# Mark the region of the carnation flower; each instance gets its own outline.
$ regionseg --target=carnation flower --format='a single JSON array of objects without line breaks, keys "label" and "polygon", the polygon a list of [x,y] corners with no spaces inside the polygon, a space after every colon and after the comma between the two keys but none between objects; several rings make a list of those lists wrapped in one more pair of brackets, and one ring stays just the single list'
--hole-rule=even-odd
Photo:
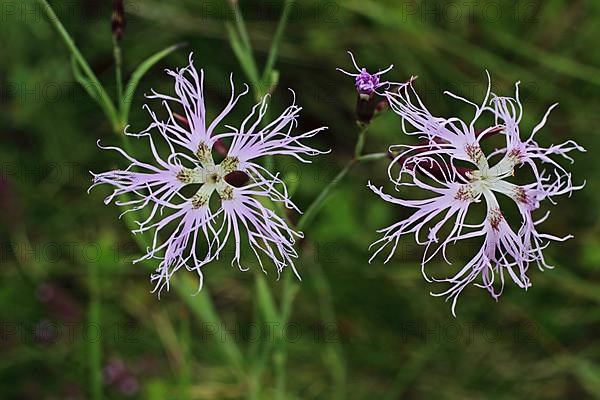
[{"label": "carnation flower", "polygon": [[[389,261],[398,247],[400,238],[407,234],[414,234],[418,244],[425,246],[422,267],[424,277],[430,282],[445,282],[451,284],[447,290],[431,295],[444,296],[451,301],[454,316],[457,299],[464,288],[479,279],[476,285],[487,290],[494,299],[498,300],[507,277],[523,290],[529,288],[531,283],[527,273],[530,264],[534,263],[542,270],[551,267],[544,258],[543,251],[551,241],[565,241],[570,235],[561,237],[539,232],[537,227],[548,218],[549,211],[537,218],[532,215],[546,199],[554,203],[553,198],[583,188],[572,183],[571,175],[555,158],[562,157],[573,162],[568,153],[574,150],[586,151],[572,140],[545,148],[536,142],[535,136],[545,124],[550,113],[557,105],[552,105],[530,134],[522,135],[519,125],[522,117],[522,106],[519,96],[519,82],[515,86],[515,97],[498,97],[490,92],[490,81],[488,76],[488,90],[483,101],[480,105],[448,92],[449,96],[471,105],[475,111],[471,121],[433,116],[424,105],[411,84],[386,94],[392,110],[402,117],[404,133],[421,139],[418,145],[398,145],[389,147],[395,156],[387,171],[397,190],[405,194],[401,188],[422,189],[431,196],[417,199],[391,196],[369,182],[369,187],[384,200],[413,210],[409,217],[379,231],[384,236],[373,244],[377,248],[371,260],[385,249],[389,251],[385,262]],[[425,271],[426,264],[440,253],[449,264],[446,252],[449,245],[468,239],[479,239],[481,246],[474,256],[451,278],[430,278]],[[519,211],[521,221],[508,222],[499,204],[500,195],[512,199]],[[501,135],[505,146],[486,155],[481,146],[482,141],[493,135]],[[480,223],[466,222],[471,206],[481,202],[485,202],[485,216]],[[520,168],[530,171],[530,184],[519,184],[511,182],[516,170]],[[486,114],[494,123],[482,130],[475,128]]]},{"label": "carnation flower", "polygon": [[[264,271],[261,256],[265,256],[273,262],[279,272],[285,267],[291,267],[298,277],[293,260],[298,257],[294,247],[295,239],[302,237],[302,233],[294,231],[283,219],[264,204],[280,203],[289,208],[298,210],[290,199],[284,182],[258,163],[263,156],[288,155],[306,163],[311,162],[306,157],[324,153],[302,143],[325,129],[321,128],[302,133],[295,133],[301,108],[294,103],[271,122],[265,121],[268,95],[253,107],[249,115],[236,127],[221,124],[241,98],[248,93],[248,87],[236,95],[232,77],[230,77],[231,97],[222,112],[210,121],[206,114],[203,70],[196,71],[190,54],[189,66],[168,73],[175,81],[175,97],[154,92],[148,98],[161,100],[167,119],[162,119],[146,105],[152,122],[146,130],[136,134],[125,132],[129,136],[147,139],[154,160],[148,162],[137,159],[118,147],[100,147],[117,151],[130,162],[129,168],[94,175],[94,185],[107,184],[114,187],[113,193],[104,200],[107,204],[113,201],[119,206],[130,207],[126,212],[145,210],[144,221],[138,221],[139,228],[133,233],[153,232],[152,243],[144,256],[137,260],[161,259],[160,264],[152,278],[155,283],[154,291],[169,287],[169,282],[174,273],[182,267],[199,274],[201,289],[203,283],[201,268],[211,261],[218,259],[227,243],[233,241],[233,254],[231,263],[246,271],[242,259],[242,241],[252,250]],[[162,156],[160,144],[168,150],[168,156]]]}]

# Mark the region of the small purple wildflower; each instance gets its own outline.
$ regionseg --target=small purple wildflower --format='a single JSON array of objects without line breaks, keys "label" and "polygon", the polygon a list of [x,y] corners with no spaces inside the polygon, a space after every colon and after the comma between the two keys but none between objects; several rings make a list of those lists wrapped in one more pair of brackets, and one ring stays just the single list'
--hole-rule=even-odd
[{"label": "small purple wildflower", "polygon": [[[479,105],[451,93],[445,93],[474,107],[474,117],[469,123],[456,118],[435,117],[426,108],[411,84],[386,94],[391,107],[402,119],[403,131],[409,135],[418,136],[424,143],[417,145],[397,145],[389,148],[396,155],[388,169],[388,173],[397,190],[406,186],[412,194],[417,187],[431,193],[433,197],[413,199],[398,198],[391,196],[369,183],[369,187],[384,200],[414,210],[409,217],[380,231],[384,236],[372,245],[378,247],[371,260],[387,247],[392,246],[385,263],[393,256],[401,237],[407,234],[414,234],[418,244],[426,246],[421,266],[425,279],[430,282],[446,282],[452,286],[445,291],[431,295],[444,296],[452,300],[452,312],[454,316],[457,299],[464,288],[477,279],[482,280],[477,286],[486,289],[494,299],[498,300],[503,290],[506,274],[520,287],[526,289],[532,285],[527,274],[530,263],[536,263],[540,270],[552,267],[546,263],[543,253],[550,241],[564,241],[572,236],[559,237],[537,231],[537,227],[548,218],[549,212],[536,219],[532,214],[546,198],[553,203],[553,196],[568,194],[583,187],[573,185],[570,173],[550,156],[559,156],[574,162],[567,154],[573,150],[586,151],[572,140],[548,147],[541,147],[534,139],[535,134],[544,126],[550,113],[557,105],[552,105],[526,140],[521,139],[519,124],[522,117],[522,106],[519,96],[519,83],[515,84],[516,92],[515,97],[499,97],[491,93],[488,73],[488,90],[483,102]],[[447,245],[475,238],[482,241],[481,247],[474,257],[451,278],[430,278],[425,272],[425,265],[440,252],[448,264]],[[520,225],[515,230],[507,221],[497,199],[497,193],[513,200],[521,215]],[[480,145],[481,141],[495,133],[503,134],[506,146],[486,156]],[[485,218],[478,225],[466,221],[469,208],[483,199],[486,205]],[[533,183],[522,185],[510,182],[516,168],[527,167],[533,177]],[[493,116],[494,124],[482,131],[476,130],[475,125],[484,114]],[[412,126],[415,130],[409,131],[407,126]]]},{"label": "small purple wildflower", "polygon": [[348,51],[354,66],[358,73],[354,73],[348,72],[340,68],[335,69],[349,76],[355,77],[355,86],[358,93],[365,96],[370,97],[380,89],[382,88],[387,89],[393,84],[387,81],[382,82],[380,77],[394,68],[392,64],[386,69],[373,74],[369,73],[366,68],[359,67],[351,51]]},{"label": "small purple wildflower", "polygon": [[[203,70],[196,71],[190,54],[189,66],[167,73],[175,79],[175,97],[154,92],[148,98],[162,100],[168,119],[162,120],[146,105],[153,123],[139,134],[125,133],[130,136],[147,139],[154,159],[151,163],[137,160],[118,147],[100,147],[117,151],[131,163],[128,168],[94,175],[94,185],[107,184],[116,188],[104,202],[108,204],[117,198],[116,205],[133,207],[124,212],[141,210],[149,206],[147,217],[133,233],[153,232],[152,244],[146,255],[137,260],[160,259],[160,265],[152,278],[156,285],[154,290],[168,289],[171,276],[182,267],[199,274],[201,288],[203,283],[202,266],[218,258],[229,241],[233,238],[233,263],[243,270],[248,269],[241,264],[241,243],[245,240],[264,270],[260,254],[266,255],[275,265],[279,273],[287,265],[298,275],[292,260],[298,256],[294,248],[295,238],[302,238],[302,233],[294,231],[281,217],[263,205],[260,199],[283,203],[285,207],[299,211],[290,199],[284,182],[259,164],[256,160],[263,156],[288,155],[306,163],[310,162],[306,157],[325,153],[301,143],[327,128],[321,128],[298,134],[292,133],[302,108],[293,103],[271,122],[263,122],[267,109],[268,95],[255,106],[238,127],[220,125],[236,105],[240,98],[248,93],[248,86],[236,96],[232,76],[230,80],[232,94],[227,104],[220,114],[210,122],[206,115]],[[160,138],[169,151],[168,157],[161,156],[156,138]],[[184,188],[196,187],[195,195],[186,195]],[[218,163],[214,156],[226,150],[226,154]],[[219,198],[218,207],[211,201],[215,196]],[[184,116],[177,115],[178,110],[183,110]],[[151,135],[152,130],[159,134]]]},{"label": "small purple wildflower", "polygon": [[368,124],[379,114],[388,107],[385,91],[390,90],[392,86],[402,87],[417,78],[413,76],[408,82],[401,83],[386,81],[381,82],[381,76],[393,69],[393,64],[386,69],[373,74],[369,73],[366,68],[359,67],[352,53],[348,51],[355,69],[359,73],[352,73],[339,68],[336,69],[346,75],[355,77],[355,87],[358,95],[355,112],[358,124]]}]

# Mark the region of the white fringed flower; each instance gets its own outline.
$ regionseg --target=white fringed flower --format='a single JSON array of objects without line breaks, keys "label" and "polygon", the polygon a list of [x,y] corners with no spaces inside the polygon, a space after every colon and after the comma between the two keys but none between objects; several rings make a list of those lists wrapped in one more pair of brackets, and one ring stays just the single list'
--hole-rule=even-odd
[{"label": "white fringed flower", "polygon": [[[292,156],[303,162],[310,162],[307,157],[324,153],[302,143],[325,129],[321,128],[298,134],[294,132],[301,109],[295,102],[271,122],[265,122],[268,96],[255,106],[238,127],[222,126],[222,122],[231,112],[241,97],[248,93],[248,87],[237,95],[231,78],[231,97],[222,112],[212,120],[207,119],[203,84],[204,73],[195,69],[190,55],[190,63],[187,67],[167,73],[175,79],[175,96],[153,93],[148,98],[161,100],[168,117],[163,121],[147,106],[152,122],[148,128],[140,133],[127,135],[147,139],[154,159],[153,163],[137,160],[120,148],[108,147],[121,153],[130,163],[129,168],[94,175],[94,185],[107,184],[115,188],[106,203],[118,198],[117,205],[131,208],[127,211],[147,211],[147,216],[134,233],[153,232],[152,243],[145,256],[137,260],[160,259],[160,264],[152,279],[156,283],[155,290],[168,289],[170,279],[176,271],[183,267],[198,274],[202,286],[202,266],[218,258],[228,242],[233,242],[233,263],[245,271],[241,254],[244,243],[254,252],[262,268],[261,256],[264,255],[274,263],[278,272],[285,267],[291,267],[297,275],[293,260],[297,255],[294,247],[295,239],[302,237],[302,233],[294,231],[282,218],[264,205],[264,200],[281,203],[288,208],[297,209],[290,199],[285,184],[278,176],[271,173],[258,163],[261,157],[280,155]],[[160,138],[168,146],[169,156],[161,157],[156,140]],[[185,195],[185,188],[198,187],[193,196]],[[221,161],[214,157],[220,153]]]},{"label": "white fringed flower", "polygon": [[[567,194],[582,187],[573,185],[570,173],[555,160],[556,155],[574,161],[567,155],[571,150],[586,151],[572,141],[544,148],[534,140],[536,134],[545,124],[550,113],[556,104],[550,107],[540,122],[524,140],[519,129],[522,113],[518,82],[515,97],[498,97],[490,92],[490,83],[484,101],[479,105],[451,93],[445,93],[474,107],[474,116],[468,123],[455,117],[447,118],[434,116],[427,110],[411,83],[394,92],[386,92],[391,109],[402,118],[405,134],[419,137],[420,144],[391,146],[390,150],[396,155],[388,170],[390,178],[397,188],[423,189],[432,196],[418,200],[392,197],[369,183],[369,187],[384,200],[414,210],[409,217],[380,231],[384,236],[373,244],[377,247],[372,259],[385,249],[389,250],[386,262],[390,260],[398,246],[400,238],[407,234],[414,234],[418,244],[426,246],[423,261],[423,274],[428,281],[447,282],[451,288],[435,296],[445,296],[452,301],[453,315],[458,297],[467,285],[479,279],[478,286],[486,289],[497,300],[501,294],[507,277],[524,290],[532,285],[527,274],[530,263],[535,263],[542,269],[551,267],[544,260],[543,251],[550,241],[563,241],[571,236],[560,237],[538,232],[538,225],[547,219],[549,212],[537,220],[532,214],[544,199],[552,201],[555,196]],[[482,243],[475,255],[452,278],[434,279],[425,274],[425,265],[435,256],[441,253],[447,262],[446,252],[448,245],[478,237]],[[497,198],[500,194],[512,199],[520,211],[521,219],[518,229],[513,229],[506,219]],[[506,146],[486,156],[480,145],[482,141],[495,134],[502,134]],[[479,224],[468,224],[466,220],[470,206],[483,200],[486,205],[486,216]],[[531,183],[523,185],[510,182],[516,168],[527,167],[533,178]],[[475,128],[484,115],[492,116],[495,123],[482,130]]]}]

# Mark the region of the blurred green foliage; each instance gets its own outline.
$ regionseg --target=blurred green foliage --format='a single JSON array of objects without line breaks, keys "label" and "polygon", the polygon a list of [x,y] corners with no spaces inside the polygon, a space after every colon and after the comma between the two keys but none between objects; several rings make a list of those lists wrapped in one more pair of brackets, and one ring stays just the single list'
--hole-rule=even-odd
[{"label": "blurred green foliage", "polygon": [[[353,117],[355,95],[352,80],[335,71],[336,66],[350,68],[346,50],[352,50],[362,64],[373,70],[395,64],[389,79],[401,81],[418,74],[417,86],[432,112],[467,117],[471,110],[441,94],[445,89],[478,100],[484,95],[487,68],[497,94],[512,94],[514,81],[521,80],[525,107],[524,130],[532,129],[551,103],[561,102],[538,139],[546,145],[574,139],[589,150],[571,167],[576,181],[588,181],[585,189],[554,205],[545,229],[558,235],[573,233],[576,239],[551,246],[546,252],[557,268],[546,272],[530,269],[533,286],[527,293],[509,285],[498,304],[477,288],[468,288],[459,302],[457,319],[451,316],[448,303],[428,295],[443,288],[424,283],[419,269],[420,249],[407,239],[390,264],[368,263],[368,246],[377,238],[376,230],[406,215],[406,211],[383,204],[366,187],[366,181],[385,184],[385,161],[355,167],[305,233],[312,244],[298,265],[303,278],[290,321],[298,334],[287,337],[287,383],[291,399],[330,399],[336,384],[345,386],[345,398],[534,399],[594,398],[600,396],[600,346],[596,340],[600,324],[599,235],[600,175],[598,126],[600,122],[600,2],[589,0],[502,1],[296,0],[277,63],[281,81],[273,97],[273,108],[282,109],[292,98],[286,88],[292,87],[304,109],[302,128],[331,127],[316,144],[333,152],[300,169],[288,160],[276,160],[278,167],[298,178],[294,198],[303,210],[352,156],[357,130]],[[248,389],[227,366],[215,341],[219,339],[172,290],[158,299],[150,293],[149,268],[130,262],[141,253],[113,206],[103,206],[106,187],[87,193],[91,172],[123,166],[123,160],[98,149],[95,143],[120,144],[102,113],[73,78],[68,51],[33,0],[0,0],[0,158],[2,165],[0,293],[0,399],[90,399],[89,344],[101,338],[105,398],[184,399],[246,398]],[[230,71],[238,83],[247,80],[229,45],[225,22],[233,20],[227,2],[219,0],[195,1],[126,0],[127,24],[123,45],[125,76],[146,57],[174,43],[187,42],[187,47],[170,55],[145,76],[133,101],[131,131],[147,127],[144,92],[172,92],[172,82],[161,69],[186,65],[188,52],[194,51],[196,65],[205,68],[208,108],[213,114],[226,102]],[[109,1],[53,1],[56,12],[111,95],[115,95]],[[247,354],[256,351],[256,341],[246,329],[256,313],[253,273],[242,273],[225,262],[207,265],[206,280],[217,311]],[[263,64],[283,4],[278,1],[239,1],[259,60]],[[367,142],[367,152],[382,152],[391,144],[406,143],[397,118],[389,113],[374,121]],[[88,325],[89,269],[97,270],[102,310],[96,332]],[[263,381],[265,398],[270,398],[274,382],[270,364]],[[270,272],[266,280],[278,297],[283,282]],[[253,103],[249,95],[234,114],[240,119]]]}]

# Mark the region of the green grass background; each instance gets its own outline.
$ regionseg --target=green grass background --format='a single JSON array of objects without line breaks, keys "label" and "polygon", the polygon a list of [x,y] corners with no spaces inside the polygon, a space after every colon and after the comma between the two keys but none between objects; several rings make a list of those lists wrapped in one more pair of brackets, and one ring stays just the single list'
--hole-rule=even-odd
[{"label": "green grass background", "polygon": [[[498,304],[479,288],[467,288],[459,302],[457,319],[451,316],[449,304],[428,294],[443,289],[424,282],[419,271],[420,249],[406,239],[396,257],[386,266],[378,260],[369,265],[368,245],[378,238],[375,230],[407,215],[406,211],[383,203],[366,188],[366,182],[385,183],[386,161],[357,166],[343,182],[305,234],[311,243],[298,265],[303,278],[290,320],[298,334],[288,338],[287,382],[289,399],[374,399],[556,399],[600,397],[600,312],[599,166],[600,82],[600,3],[592,0],[494,1],[299,0],[294,6],[277,65],[281,78],[271,104],[280,111],[291,99],[287,87],[293,88],[304,111],[301,128],[331,127],[315,144],[333,151],[301,169],[287,160],[275,160],[279,168],[298,177],[294,200],[304,210],[351,157],[357,134],[353,116],[355,96],[352,80],[335,71],[336,67],[352,68],[345,51],[352,50],[362,64],[373,70],[396,64],[388,78],[399,81],[418,74],[417,86],[432,112],[468,118],[470,109],[442,95],[445,89],[479,101],[485,92],[485,68],[491,73],[495,93],[512,95],[514,81],[521,80],[525,112],[523,131],[531,130],[551,103],[561,102],[538,139],[546,145],[573,139],[588,149],[571,168],[576,182],[587,180],[586,188],[552,206],[552,217],[544,226],[548,232],[576,235],[572,241],[552,245],[546,253],[557,268],[543,272],[531,267],[532,288],[525,292],[509,284]],[[138,386],[129,397],[148,399],[245,399],[248,389],[229,368],[214,337],[175,291],[164,293],[160,301],[150,292],[149,267],[130,264],[141,253],[113,205],[102,204],[109,188],[99,188],[87,194],[91,172],[124,166],[122,159],[98,149],[95,143],[120,144],[103,115],[73,79],[67,50],[34,1],[0,1],[0,161],[2,168],[0,290],[0,399],[88,399],[90,395],[93,356],[105,367],[121,359]],[[134,0],[126,3],[128,24],[123,44],[125,76],[144,58],[171,44],[185,42],[188,46],[164,59],[142,81],[132,106],[131,131],[147,127],[147,114],[141,109],[151,88],[171,94],[173,85],[162,69],[186,65],[188,53],[194,51],[196,65],[205,68],[208,109],[214,114],[228,97],[228,74],[232,71],[238,84],[246,80],[229,45],[224,22],[232,19],[226,1],[178,1]],[[109,0],[51,2],[100,79],[114,93]],[[244,329],[257,313],[252,273],[242,273],[225,261],[205,267],[205,280],[220,317],[238,338],[243,352],[252,352],[255,342]],[[259,63],[264,61],[282,6],[279,1],[240,1]],[[373,122],[365,150],[383,152],[389,144],[408,143],[397,118],[389,112]],[[97,267],[102,325],[90,330],[90,267]],[[264,398],[271,398],[274,380],[270,361],[262,380]],[[128,398],[117,385],[102,383],[105,399]],[[273,271],[266,278],[277,298],[282,288]],[[252,103],[249,95],[232,116],[241,119]],[[102,339],[100,355],[91,350],[99,332]]]}]

